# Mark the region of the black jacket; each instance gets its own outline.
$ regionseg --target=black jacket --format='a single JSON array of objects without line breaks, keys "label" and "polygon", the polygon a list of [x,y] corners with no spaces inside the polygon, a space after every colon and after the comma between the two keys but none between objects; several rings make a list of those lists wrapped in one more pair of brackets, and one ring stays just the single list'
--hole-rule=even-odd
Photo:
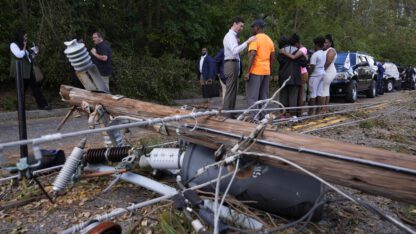
[{"label": "black jacket", "polygon": [[[293,60],[287,57],[282,54],[279,54],[277,59],[280,65],[279,70],[279,80],[278,82],[280,87],[290,76],[291,80],[286,83],[286,85],[297,85],[301,86],[302,85],[301,72],[301,67],[299,61],[299,59]],[[296,54],[297,50],[297,49],[291,54]]]}]

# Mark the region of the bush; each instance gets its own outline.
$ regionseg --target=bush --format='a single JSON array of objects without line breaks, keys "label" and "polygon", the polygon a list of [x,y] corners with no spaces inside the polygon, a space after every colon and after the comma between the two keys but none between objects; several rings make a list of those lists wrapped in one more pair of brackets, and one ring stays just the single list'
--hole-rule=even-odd
[{"label": "bush", "polygon": [[112,91],[127,96],[131,98],[135,98],[155,101],[166,104],[173,104],[173,99],[181,97],[183,91],[190,86],[191,82],[192,62],[188,60],[178,58],[171,55],[164,55],[159,58],[155,58],[148,56],[134,57],[136,56],[124,56],[113,55],[113,65],[115,74],[111,84]]}]

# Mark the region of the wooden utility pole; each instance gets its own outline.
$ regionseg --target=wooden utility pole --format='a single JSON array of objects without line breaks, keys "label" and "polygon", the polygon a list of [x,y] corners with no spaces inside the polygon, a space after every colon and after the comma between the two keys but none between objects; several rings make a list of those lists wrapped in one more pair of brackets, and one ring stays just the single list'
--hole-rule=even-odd
[{"label": "wooden utility pole", "polygon": [[[266,144],[256,143],[251,150],[280,156],[297,164],[309,170],[330,182],[350,187],[375,195],[384,196],[396,200],[416,204],[416,176],[403,172],[330,157],[319,156],[311,151],[322,152],[334,155],[341,155],[353,159],[361,159],[371,162],[381,163],[412,170],[416,170],[416,156],[362,146],[344,143],[324,138],[288,132],[277,132],[271,129],[267,129],[257,138],[274,144]],[[184,114],[190,114],[187,110],[126,98],[120,98],[109,94],[97,93],[62,85],[60,91],[63,101],[79,107],[83,101],[93,105],[101,104],[111,114],[115,116],[121,115],[142,118],[153,118]],[[235,136],[248,136],[257,125],[220,117],[200,117],[198,121],[198,127],[218,130],[232,134],[234,137],[207,131],[197,130],[190,132],[185,130],[180,137],[195,143],[216,149],[222,144],[230,147],[239,141]],[[281,162],[259,157],[254,158],[274,166],[291,170],[296,170]],[[185,120],[180,123],[195,124],[194,120]],[[288,147],[279,147],[275,145],[283,145]]]}]

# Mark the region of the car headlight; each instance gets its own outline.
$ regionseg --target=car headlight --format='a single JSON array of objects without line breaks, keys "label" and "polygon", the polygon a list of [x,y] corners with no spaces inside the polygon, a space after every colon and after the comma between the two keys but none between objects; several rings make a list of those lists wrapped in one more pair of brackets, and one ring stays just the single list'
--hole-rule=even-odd
[{"label": "car headlight", "polygon": [[337,73],[336,77],[335,78],[335,79],[342,80],[347,79],[347,75],[344,73]]}]

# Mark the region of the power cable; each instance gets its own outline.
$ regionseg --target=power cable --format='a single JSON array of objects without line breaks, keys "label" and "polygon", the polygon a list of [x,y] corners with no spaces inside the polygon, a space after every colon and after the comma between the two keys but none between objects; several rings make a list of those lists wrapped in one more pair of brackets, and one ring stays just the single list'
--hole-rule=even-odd
[{"label": "power cable", "polygon": [[[239,164],[240,160],[238,157],[234,170],[234,172],[222,196],[222,198],[216,212],[216,214],[218,215],[214,216],[214,227],[217,226],[218,226],[219,216],[220,216],[219,213],[222,207],[229,190],[231,187],[236,176],[237,172],[239,169]],[[215,228],[213,229],[215,230]],[[213,232],[215,233],[215,231]],[[218,231],[218,228],[217,229]]]},{"label": "power cable", "polygon": [[252,152],[237,152],[241,155],[246,155],[264,157],[270,158],[276,160],[281,161],[294,167],[306,174],[316,179],[322,183],[326,185],[344,197],[353,202],[362,206],[374,214],[389,222],[400,229],[408,233],[412,233],[416,234],[416,231],[412,230],[412,229],[396,219],[382,212],[377,208],[360,199],[361,198],[355,198],[349,195],[345,192],[331,184],[315,174],[293,162],[281,157],[274,155],[262,153]]},{"label": "power cable", "polygon": [[[134,204],[126,208],[119,208],[112,211],[112,212],[101,215],[97,215],[93,220],[101,221],[110,219],[117,216],[121,215],[129,211],[131,211],[151,205],[171,198],[179,193],[178,190],[177,192],[159,197],[142,202]],[[89,222],[91,222],[91,220],[84,222],[73,226],[58,233],[63,234],[68,234],[77,232],[81,230],[86,227]],[[184,192],[190,190],[196,190],[204,187],[214,183],[217,181],[217,178],[214,179],[206,182],[183,190],[181,191]],[[221,176],[221,180],[230,176],[233,174],[233,171]]]}]

